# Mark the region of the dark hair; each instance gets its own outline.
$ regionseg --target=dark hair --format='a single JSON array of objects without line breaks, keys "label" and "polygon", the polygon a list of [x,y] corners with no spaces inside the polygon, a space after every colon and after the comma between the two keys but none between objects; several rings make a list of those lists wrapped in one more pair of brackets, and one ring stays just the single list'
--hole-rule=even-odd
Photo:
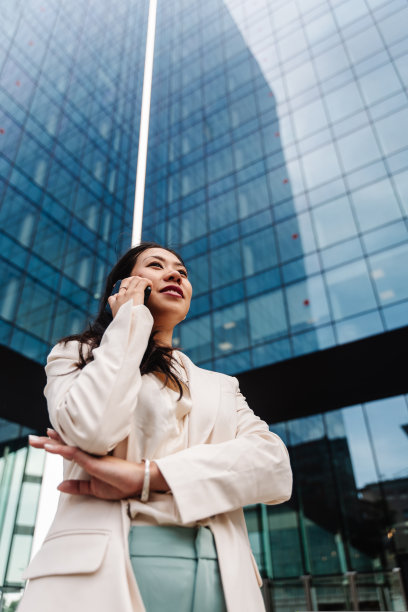
[{"label": "dark hair", "polygon": [[[88,328],[81,333],[72,335],[62,338],[59,342],[79,341],[79,361],[76,365],[80,370],[94,359],[93,350],[99,346],[104,332],[113,319],[112,314],[108,313],[105,308],[115,283],[120,279],[129,277],[140,254],[144,251],[151,248],[162,248],[174,254],[184,266],[183,260],[177,252],[154,242],[142,242],[137,246],[129,249],[117,262],[107,277],[104,294],[101,299],[98,313],[93,322],[89,323]],[[162,372],[165,376],[165,385],[170,380],[175,384],[182,398],[183,390],[180,380],[171,368],[174,358],[172,354],[172,348],[158,345],[154,338],[156,332],[152,332],[141,363],[141,374],[146,374],[152,372]],[[84,344],[89,350],[84,355]]]}]

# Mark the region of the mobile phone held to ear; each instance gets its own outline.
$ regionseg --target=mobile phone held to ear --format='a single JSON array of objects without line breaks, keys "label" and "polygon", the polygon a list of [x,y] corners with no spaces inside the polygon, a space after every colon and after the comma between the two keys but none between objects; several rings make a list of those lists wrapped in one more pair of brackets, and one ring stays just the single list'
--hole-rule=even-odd
[{"label": "mobile phone held to ear", "polygon": [[144,292],[144,305],[147,305],[147,303],[151,294],[152,289],[151,286],[147,286]]},{"label": "mobile phone held to ear", "polygon": [[[114,285],[112,290],[111,295],[114,295],[119,292],[120,287],[122,280],[123,279],[119,279]],[[151,293],[151,287],[149,286],[145,288],[144,295],[144,305],[147,305],[147,303]],[[105,311],[109,314],[112,315],[112,311],[109,302],[107,302],[105,307]]]}]

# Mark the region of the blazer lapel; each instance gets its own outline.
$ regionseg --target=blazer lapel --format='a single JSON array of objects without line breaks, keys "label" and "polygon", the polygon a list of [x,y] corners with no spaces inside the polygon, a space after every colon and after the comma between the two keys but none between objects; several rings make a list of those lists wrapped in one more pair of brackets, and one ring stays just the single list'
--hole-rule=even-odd
[{"label": "blazer lapel", "polygon": [[221,387],[213,374],[203,369],[196,366],[185,354],[178,352],[186,369],[189,383],[189,387],[192,403],[192,409],[189,415],[188,435],[189,437],[189,446],[206,443],[215,424],[220,402]]}]

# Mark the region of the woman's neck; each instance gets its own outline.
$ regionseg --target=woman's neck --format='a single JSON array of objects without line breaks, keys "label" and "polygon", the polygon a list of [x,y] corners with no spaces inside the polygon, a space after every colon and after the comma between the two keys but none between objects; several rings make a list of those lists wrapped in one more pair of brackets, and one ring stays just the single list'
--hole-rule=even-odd
[{"label": "woman's neck", "polygon": [[172,348],[172,342],[173,328],[169,329],[157,328],[155,329],[153,326],[153,330],[155,333],[154,339],[156,343],[162,346]]}]

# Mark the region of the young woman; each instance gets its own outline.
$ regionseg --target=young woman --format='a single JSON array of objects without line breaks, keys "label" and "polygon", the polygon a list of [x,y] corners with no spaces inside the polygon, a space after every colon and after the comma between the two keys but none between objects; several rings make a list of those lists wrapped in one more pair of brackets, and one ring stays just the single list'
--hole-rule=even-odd
[{"label": "young woman", "polygon": [[[48,429],[48,437],[31,437],[31,445],[64,456],[64,479],[57,513],[44,544],[24,574],[29,581],[18,612],[113,612],[170,612],[258,612],[264,609],[260,588],[261,580],[250,548],[242,507],[254,503],[278,504],[290,498],[292,481],[288,453],[282,441],[250,410],[239,390],[237,379],[196,367],[187,356],[172,347],[173,328],[187,316],[193,290],[180,255],[155,243],[144,243],[126,252],[109,275],[97,319],[85,333],[59,341],[48,356],[46,394],[53,431]],[[117,280],[121,280],[118,293],[110,295]],[[150,287],[152,292],[145,306],[145,290]]]}]

